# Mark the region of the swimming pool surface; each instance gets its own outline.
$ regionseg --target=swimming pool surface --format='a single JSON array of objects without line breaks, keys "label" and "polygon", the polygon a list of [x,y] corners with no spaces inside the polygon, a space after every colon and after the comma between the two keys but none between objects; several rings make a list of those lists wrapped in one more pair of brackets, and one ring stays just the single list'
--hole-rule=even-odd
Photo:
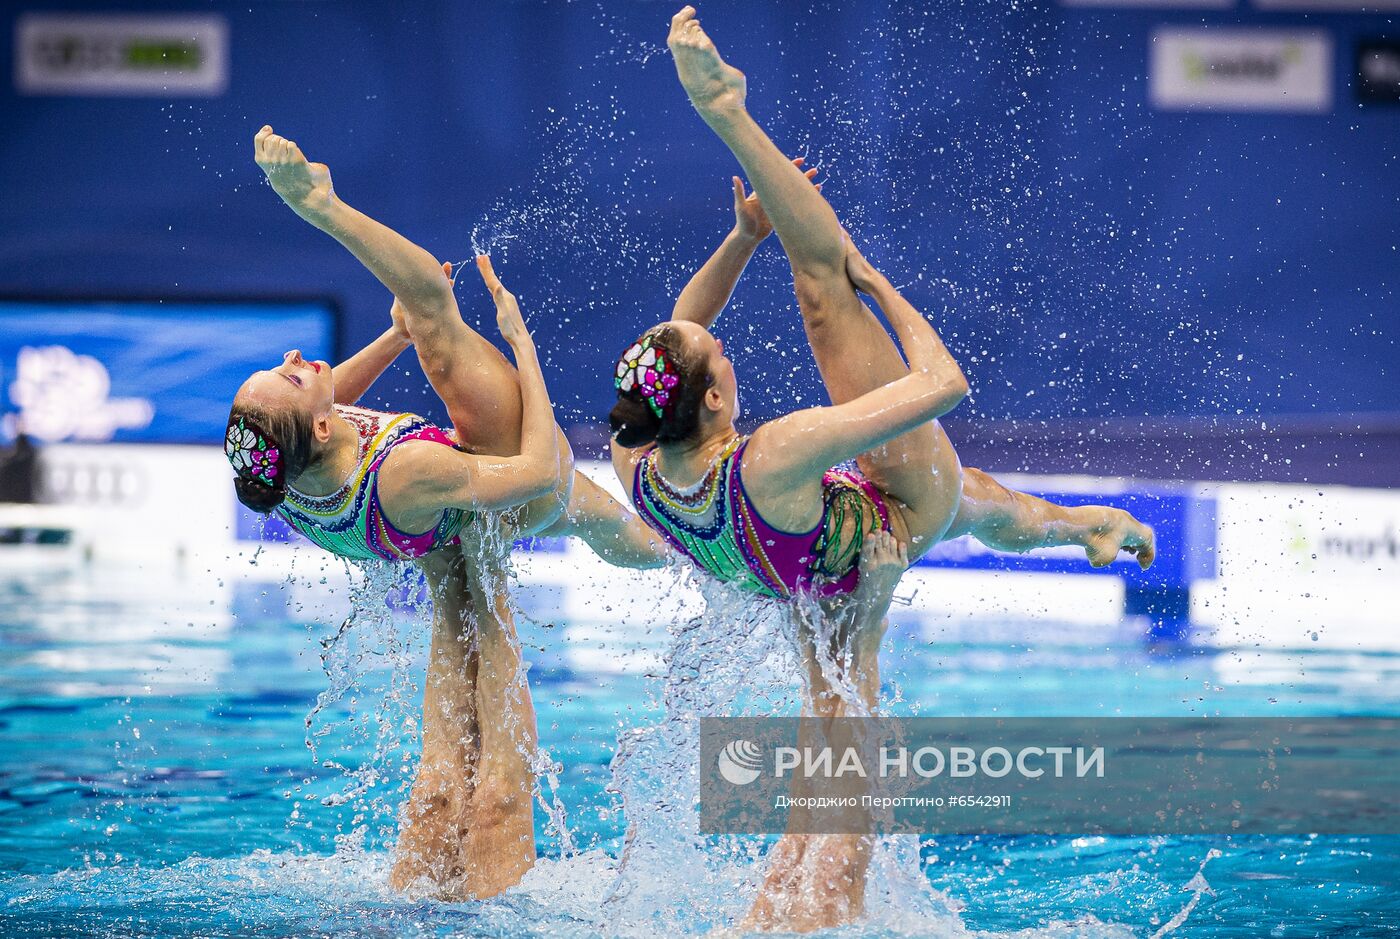
[{"label": "swimming pool surface", "polygon": [[[0,936],[558,936],[703,934],[742,907],[743,898],[679,889],[674,908],[642,921],[605,906],[625,823],[609,766],[620,732],[661,722],[660,671],[667,633],[604,620],[585,624],[521,623],[544,745],[560,766],[552,794],[566,813],[563,838],[537,813],[542,861],[523,886],[490,903],[454,905],[399,897],[385,886],[394,807],[410,771],[416,681],[425,653],[425,629],[409,615],[398,616],[323,671],[321,640],[339,625],[319,611],[278,600],[278,585],[218,582],[217,599],[209,600],[211,577],[39,573],[0,576]],[[876,906],[871,920],[839,935],[1185,936],[1194,937],[1388,936],[1400,934],[1400,837],[1001,837],[920,839],[916,875],[940,893],[937,914]],[[931,715],[1392,715],[1400,713],[1400,655],[1364,652],[1148,647],[1130,625],[1108,631],[1003,622],[942,627],[898,617],[883,659],[892,712]],[[354,685],[312,719],[316,758],[307,747],[307,719],[320,693],[351,676]],[[351,771],[377,767],[377,783],[358,794]],[[680,869],[662,879],[685,882],[692,872]]]}]

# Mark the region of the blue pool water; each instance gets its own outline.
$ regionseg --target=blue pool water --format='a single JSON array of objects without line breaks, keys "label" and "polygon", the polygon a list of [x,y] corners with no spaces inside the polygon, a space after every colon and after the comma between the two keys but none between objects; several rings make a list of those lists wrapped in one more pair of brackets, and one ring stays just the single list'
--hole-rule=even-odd
[{"label": "blue pool water", "polygon": [[[455,905],[398,897],[385,886],[394,807],[411,767],[414,689],[401,684],[423,662],[424,629],[409,613],[391,619],[327,676],[320,640],[338,626],[315,611],[266,601],[276,585],[223,584],[211,603],[208,579],[83,574],[0,577],[0,936],[192,936],[582,936],[706,931],[743,901],[726,895],[642,924],[605,909],[625,824],[609,767],[620,733],[660,722],[660,662],[668,636],[620,623],[521,623],[544,744],[560,767],[549,795],[566,813],[563,836],[539,813],[541,863],[522,887],[491,903]],[[934,913],[873,904],[872,922],[840,931],[842,936],[901,935],[1285,937],[1400,935],[1400,837],[938,838],[918,841],[916,875],[938,892]],[[1130,623],[1111,630],[1011,623],[934,625],[898,618],[883,658],[893,711],[931,715],[1400,714],[1400,655],[1364,652],[1148,647]],[[306,747],[306,719],[320,693],[349,674],[354,687],[316,716],[317,760]],[[356,777],[317,763],[329,758],[351,770],[377,765],[380,783],[347,799],[328,798],[353,787]]]}]

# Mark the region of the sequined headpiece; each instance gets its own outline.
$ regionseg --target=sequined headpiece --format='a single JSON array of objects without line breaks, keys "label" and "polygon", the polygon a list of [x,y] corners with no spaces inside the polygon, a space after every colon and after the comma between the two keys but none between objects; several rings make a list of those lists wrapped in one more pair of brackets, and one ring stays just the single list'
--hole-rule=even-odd
[{"label": "sequined headpiece", "polygon": [[672,402],[671,392],[680,381],[676,365],[669,351],[655,343],[654,338],[649,335],[643,337],[627,349],[616,365],[615,386],[622,393],[638,392],[658,418],[663,418]]},{"label": "sequined headpiece", "polygon": [[237,476],[274,488],[279,488],[285,485],[282,456],[278,445],[262,428],[246,417],[241,416],[230,420],[227,429],[224,451]]}]

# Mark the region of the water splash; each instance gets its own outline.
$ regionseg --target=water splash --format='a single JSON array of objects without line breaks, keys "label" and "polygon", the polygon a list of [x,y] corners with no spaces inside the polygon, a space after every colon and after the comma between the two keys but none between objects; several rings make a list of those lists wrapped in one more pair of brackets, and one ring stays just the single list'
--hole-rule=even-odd
[{"label": "water splash", "polygon": [[[629,827],[617,877],[602,905],[609,929],[620,935],[689,934],[732,926],[744,918],[765,869],[762,852],[774,839],[703,835],[699,829],[699,729],[702,716],[797,714],[802,698],[794,612],[816,619],[819,636],[832,629],[814,606],[796,612],[793,606],[741,596],[718,584],[704,583],[707,612],[672,628],[663,690],[666,718],[660,725],[627,732],[620,740],[613,766],[613,787],[623,799]],[[915,837],[887,837],[878,840],[872,859],[863,926],[911,931],[923,935],[957,935],[963,930],[946,899],[922,876]],[[832,686],[855,695],[836,660],[826,656],[820,667],[835,679]]]},{"label": "water splash", "polygon": [[1203,894],[1216,895],[1204,877],[1204,869],[1211,860],[1223,856],[1219,849],[1211,848],[1201,862],[1196,874],[1181,888],[1192,893],[1190,900],[1171,919],[1152,934],[1151,939],[1159,939],[1170,934],[1183,925],[1199,903]]},{"label": "water splash", "polygon": [[[391,839],[393,819],[413,777],[415,746],[419,729],[420,665],[426,658],[424,638],[431,611],[420,574],[409,566],[368,563],[358,566],[362,576],[350,581],[350,612],[334,634],[319,639],[321,665],[328,683],[305,718],[304,741],[314,763],[342,779],[339,788],[319,800],[327,807],[354,803],[356,823],[375,826],[383,840]],[[367,749],[372,756],[354,765],[344,763],[337,754]]]},{"label": "water splash", "polygon": [[[422,573],[411,565],[368,562],[357,564],[359,576],[350,581],[350,613],[335,632],[319,639],[321,666],[328,683],[305,718],[305,745],[318,766],[340,780],[337,789],[319,800],[326,807],[352,805],[357,829],[368,825],[380,843],[392,843],[418,773],[425,671],[433,617],[433,601]],[[507,516],[481,515],[461,548],[468,565],[475,569],[487,597],[505,595],[508,610],[515,612],[509,597],[511,534],[517,525]],[[541,745],[520,751],[535,778],[533,793],[544,814],[546,831],[558,840],[565,857],[576,852],[559,789],[559,765]],[[506,733],[526,717],[523,700],[506,703],[506,712],[489,716]],[[370,755],[353,765],[342,761],[338,753],[366,753]],[[527,663],[521,660],[521,687],[525,687]],[[492,615],[479,609],[477,616]]]}]

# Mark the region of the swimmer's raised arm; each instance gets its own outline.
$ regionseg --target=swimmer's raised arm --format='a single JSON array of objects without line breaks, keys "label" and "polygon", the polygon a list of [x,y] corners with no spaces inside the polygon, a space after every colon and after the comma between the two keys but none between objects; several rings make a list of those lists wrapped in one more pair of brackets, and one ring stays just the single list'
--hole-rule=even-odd
[{"label": "swimmer's raised arm", "polygon": [[431,254],[396,232],[347,205],[335,194],[327,165],[309,162],[296,143],[276,134],[270,126],[264,125],[254,138],[255,159],[274,190],[301,218],[335,238],[349,250],[403,303],[410,315],[419,312],[435,314],[456,306],[449,280],[444,276],[442,266]]},{"label": "swimmer's raised arm", "polygon": [[531,497],[553,491],[561,482],[560,446],[555,417],[533,339],[525,324],[515,296],[505,288],[493,270],[489,256],[481,255],[476,258],[477,266],[485,285],[491,294],[496,307],[498,328],[513,351],[519,376],[522,406],[521,453],[519,460],[524,461],[523,473],[532,484],[540,487]]},{"label": "swimmer's raised arm", "polygon": [[385,370],[412,344],[406,326],[403,305],[396,298],[391,308],[392,326],[367,346],[332,369],[335,403],[348,405],[356,403]]},{"label": "swimmer's raised arm", "polygon": [[[696,323],[707,328],[714,322],[727,304],[743,271],[759,244],[773,232],[773,227],[755,192],[746,195],[742,179],[736,175],[732,179],[736,224],[715,252],[688,282],[676,301],[671,318]],[[791,162],[800,169],[804,158],[798,157]],[[817,170],[804,171],[808,179],[814,178]]]},{"label": "swimmer's raised arm", "polygon": [[902,345],[910,368],[909,374],[840,405],[806,409],[764,425],[754,435],[748,464],[780,479],[817,479],[830,467],[872,449],[952,410],[970,391],[964,374],[930,323],[846,241],[848,272],[854,286],[870,294],[883,309]]}]

